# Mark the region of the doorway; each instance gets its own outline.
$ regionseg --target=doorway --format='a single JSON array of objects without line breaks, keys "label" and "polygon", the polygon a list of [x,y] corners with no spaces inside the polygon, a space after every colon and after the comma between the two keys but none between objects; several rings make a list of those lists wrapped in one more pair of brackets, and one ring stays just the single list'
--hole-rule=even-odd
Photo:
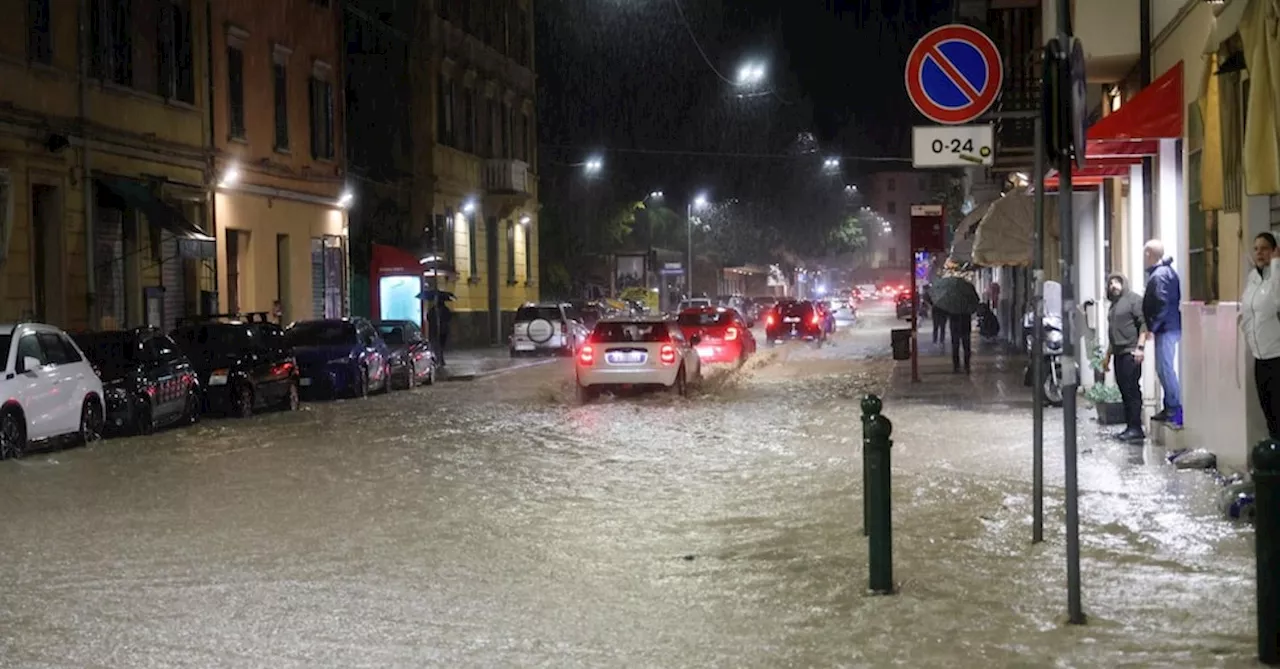
[{"label": "doorway", "polygon": [[55,186],[37,183],[31,185],[32,261],[32,309],[36,320],[64,326],[64,289],[62,265],[62,232],[59,189]]},{"label": "doorway", "polygon": [[225,248],[227,268],[227,313],[234,314],[240,313],[242,305],[241,282],[241,263],[243,244],[242,238],[247,234],[239,230],[226,229]]}]

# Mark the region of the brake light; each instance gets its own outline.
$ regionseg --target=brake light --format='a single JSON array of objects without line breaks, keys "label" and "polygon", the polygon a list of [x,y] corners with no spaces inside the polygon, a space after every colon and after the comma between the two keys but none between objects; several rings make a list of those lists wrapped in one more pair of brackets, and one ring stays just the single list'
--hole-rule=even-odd
[{"label": "brake light", "polygon": [[724,337],[726,341],[735,341],[738,337],[738,329],[735,327],[728,327],[725,332],[725,337]]},{"label": "brake light", "polygon": [[579,363],[583,365],[592,365],[594,361],[594,351],[592,346],[588,345],[582,347],[579,353]]},{"label": "brake light", "polygon": [[811,318],[811,322],[814,326],[820,324],[821,319],[820,314],[815,312]]},{"label": "brake light", "polygon": [[766,315],[766,326],[771,326],[775,324],[775,316],[772,312]]},{"label": "brake light", "polygon": [[676,360],[676,349],[671,344],[665,344],[661,347],[660,354],[660,359],[663,364],[674,364]]}]

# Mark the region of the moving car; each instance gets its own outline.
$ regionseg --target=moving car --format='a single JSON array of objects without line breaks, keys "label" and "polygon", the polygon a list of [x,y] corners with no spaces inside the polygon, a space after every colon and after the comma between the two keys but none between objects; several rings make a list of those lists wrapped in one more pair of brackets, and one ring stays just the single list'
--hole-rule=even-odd
[{"label": "moving car", "polygon": [[918,298],[908,290],[899,293],[895,300],[896,314],[897,318],[910,320],[918,312],[919,306]]},{"label": "moving car", "polygon": [[191,424],[199,420],[201,408],[200,386],[193,365],[175,342],[155,328],[142,327],[129,330],[73,334],[73,338],[102,379],[106,406],[106,427],[108,431],[148,434],[156,429],[176,424]]},{"label": "moving car", "polygon": [[767,314],[765,326],[767,344],[772,345],[778,342],[796,340],[813,342],[820,346],[825,340],[827,331],[824,316],[814,303],[807,301],[783,301]]},{"label": "moving car", "polygon": [[684,310],[677,318],[677,322],[686,339],[699,338],[700,342],[696,347],[702,363],[735,363],[740,366],[752,355],[756,352],[757,345],[749,327],[740,313],[730,308],[700,308]]},{"label": "moving car", "polygon": [[389,391],[391,366],[390,353],[386,343],[369,321],[363,318],[309,320],[293,323],[284,333],[285,341],[293,350],[299,368],[300,385],[306,392],[329,397],[347,396],[364,397],[374,390]]},{"label": "moving car", "polygon": [[679,301],[677,308],[676,313],[682,312],[688,309],[697,308],[713,307],[715,306],[710,298],[702,297],[697,298],[689,298]]},{"label": "moving car", "polygon": [[607,320],[599,322],[576,357],[576,383],[579,399],[585,402],[595,397],[601,390],[613,387],[663,387],[683,396],[687,395],[689,384],[701,378],[701,360],[695,347],[702,341],[697,335],[687,339],[677,322],[661,317],[640,317],[627,319]]},{"label": "moving car", "polygon": [[510,352],[511,357],[542,352],[557,352],[570,357],[575,353],[590,333],[590,329],[585,326],[574,308],[569,303],[545,303],[541,304],[527,304],[517,310],[511,339]]},{"label": "moving car", "polygon": [[105,413],[102,382],[79,348],[64,331],[50,325],[36,323],[0,324],[0,350],[5,355],[4,374],[0,381],[0,394],[4,399],[0,409],[0,460],[21,455],[32,445],[66,440],[88,442],[98,440],[102,433]]},{"label": "moving car", "polygon": [[431,385],[435,382],[436,366],[436,359],[429,343],[423,336],[417,324],[411,321],[377,321],[373,324],[388,347],[392,385],[409,390],[420,384]]},{"label": "moving car", "polygon": [[249,314],[216,314],[181,320],[170,337],[190,360],[203,393],[204,410],[246,418],[251,416],[258,410],[276,408],[292,411],[299,407],[299,376],[296,362],[279,326],[269,322],[265,311]]}]

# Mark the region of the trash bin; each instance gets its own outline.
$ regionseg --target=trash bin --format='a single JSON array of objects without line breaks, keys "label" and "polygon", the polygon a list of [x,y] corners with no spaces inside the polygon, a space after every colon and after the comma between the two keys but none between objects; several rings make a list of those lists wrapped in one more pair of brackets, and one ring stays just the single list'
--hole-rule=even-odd
[{"label": "trash bin", "polygon": [[892,354],[894,360],[909,360],[911,357],[911,345],[912,331],[909,329],[895,329],[891,331]]}]

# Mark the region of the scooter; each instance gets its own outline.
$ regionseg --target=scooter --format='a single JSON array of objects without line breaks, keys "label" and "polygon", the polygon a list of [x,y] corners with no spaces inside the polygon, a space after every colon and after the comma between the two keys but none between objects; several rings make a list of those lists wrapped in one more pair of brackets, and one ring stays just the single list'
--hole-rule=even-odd
[{"label": "scooter", "polygon": [[[1061,360],[1064,342],[1061,317],[1057,315],[1044,315],[1040,324],[1043,334],[1043,365],[1044,377],[1041,391],[1044,402],[1050,406],[1061,406],[1063,401],[1062,380],[1062,365]],[[1034,352],[1033,314],[1029,313],[1024,316],[1023,327],[1029,361],[1024,376],[1024,385],[1030,387],[1033,383],[1032,357]]]}]

